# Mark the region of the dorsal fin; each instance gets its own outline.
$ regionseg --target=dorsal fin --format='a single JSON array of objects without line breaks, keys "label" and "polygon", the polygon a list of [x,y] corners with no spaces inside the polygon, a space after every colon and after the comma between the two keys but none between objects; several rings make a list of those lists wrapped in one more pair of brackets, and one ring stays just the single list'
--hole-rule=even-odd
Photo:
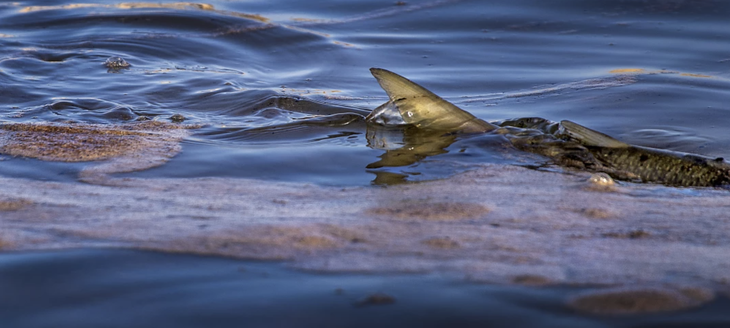
[{"label": "dorsal fin", "polygon": [[605,134],[588,128],[573,122],[565,120],[559,122],[563,128],[565,133],[569,135],[569,136],[578,140],[582,143],[588,146],[595,146],[613,148],[623,148],[630,147],[630,145],[615,139]]},{"label": "dorsal fin", "polygon": [[477,118],[471,114],[459,108],[417,84],[399,75],[384,69],[376,68],[370,68],[371,72],[388,95],[391,101],[397,108],[406,123],[424,129],[469,132],[486,132],[496,129],[496,126]]},{"label": "dorsal fin", "polygon": [[377,80],[380,85],[386,92],[391,100],[394,101],[403,98],[410,98],[414,97],[427,96],[442,100],[441,98],[430,91],[402,76],[387,70],[379,68],[370,68],[371,73]]}]

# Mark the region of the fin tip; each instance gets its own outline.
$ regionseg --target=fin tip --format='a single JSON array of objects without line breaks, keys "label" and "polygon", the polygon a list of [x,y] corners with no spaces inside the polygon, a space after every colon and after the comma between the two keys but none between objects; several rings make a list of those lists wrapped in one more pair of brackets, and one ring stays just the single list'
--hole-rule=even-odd
[{"label": "fin tip", "polygon": [[579,140],[583,144],[591,146],[598,146],[614,148],[620,148],[629,147],[629,145],[603,133],[591,129],[568,120],[561,120],[560,123],[563,127],[568,135]]}]

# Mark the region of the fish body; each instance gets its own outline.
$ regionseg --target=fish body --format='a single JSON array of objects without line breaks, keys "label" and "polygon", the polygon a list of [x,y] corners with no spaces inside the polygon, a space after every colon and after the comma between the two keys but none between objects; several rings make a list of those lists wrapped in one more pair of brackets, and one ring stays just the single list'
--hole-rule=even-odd
[{"label": "fish body", "polygon": [[721,158],[709,158],[692,154],[678,153],[643,147],[634,146],[625,148],[586,147],[594,156],[607,167],[614,168],[613,175],[626,180],[636,179],[645,182],[659,183],[671,186],[719,186],[730,185],[730,166]]},{"label": "fish body", "polygon": [[406,78],[384,69],[371,68],[371,72],[389,96],[389,101],[376,109],[366,118],[368,122],[384,125],[405,125],[426,131],[442,131],[446,133],[503,133],[515,148],[539,154],[552,159],[556,164],[609,174],[616,179],[664,184],[671,186],[730,186],[730,165],[721,158],[712,158],[698,155],[630,145],[599,132],[570,121],[552,122],[539,118],[505,121],[501,126],[484,121],[461,109]]},{"label": "fish body", "polygon": [[584,145],[587,150],[601,163],[616,177],[626,180],[639,180],[643,182],[651,182],[674,186],[717,186],[730,185],[730,165],[721,158],[714,158],[691,154],[631,145],[624,143],[604,134],[569,121],[561,121],[562,134],[574,139]]}]

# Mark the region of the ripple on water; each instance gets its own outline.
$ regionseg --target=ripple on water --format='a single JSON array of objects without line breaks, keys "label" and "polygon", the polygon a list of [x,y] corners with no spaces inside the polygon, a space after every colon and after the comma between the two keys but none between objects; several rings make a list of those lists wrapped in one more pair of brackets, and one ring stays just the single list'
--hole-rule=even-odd
[{"label": "ripple on water", "polygon": [[[367,70],[379,66],[402,74],[487,121],[529,117],[576,121],[626,142],[728,158],[730,83],[727,75],[730,2],[715,0],[689,1],[469,1],[383,2],[359,0],[344,6],[338,1],[212,1],[205,3],[123,3],[103,0],[85,4],[54,0],[0,3],[0,118],[3,127],[24,126],[26,131],[1,130],[0,250],[117,246],[264,259],[290,259],[288,264],[301,269],[336,271],[434,271],[480,282],[547,286],[565,284],[654,284],[643,288],[611,288],[550,298],[549,317],[558,326],[584,327],[588,317],[573,312],[608,313],[690,309],[660,316],[666,320],[714,319],[708,300],[727,291],[728,225],[726,190],[674,188],[619,182],[611,186],[591,184],[585,171],[559,175],[540,156],[513,151],[502,135],[445,136],[372,129],[361,118],[388,99]],[[170,283],[170,295],[186,290],[179,313],[190,313],[189,299],[219,310],[231,307],[229,292],[238,290],[207,273],[175,282],[178,273],[189,274],[196,264],[145,275],[157,278],[124,285],[94,309],[108,305],[109,313],[119,314],[120,305],[138,304],[140,294],[127,287]],[[76,291],[98,291],[97,286],[128,272],[111,265],[118,258],[92,257],[84,272],[72,261],[68,268],[84,274]],[[357,308],[360,314],[430,299],[394,292],[383,294],[357,289],[345,305],[396,303],[376,308]],[[51,270],[31,268],[15,282],[28,283],[28,272],[42,273],[41,284],[8,284],[11,305],[38,291],[71,286],[46,277]],[[34,320],[94,311],[70,311],[67,302],[44,313],[37,310],[48,299],[28,301],[28,317]],[[502,308],[469,301],[439,305],[437,313]],[[74,161],[96,149],[92,162],[40,161],[32,156],[56,160],[65,146]],[[517,321],[544,325],[531,299]],[[209,302],[198,293],[212,286],[193,282],[201,277],[225,287]],[[480,286],[469,285],[467,293],[480,302],[486,299]],[[109,70],[109,58],[122,58],[129,66]],[[58,263],[60,255],[40,255],[42,263]],[[610,323],[633,325],[633,321],[609,318]],[[295,274],[274,282],[300,282]],[[145,307],[146,314],[171,315]],[[518,304],[511,298],[505,308],[514,310]],[[30,131],[29,125],[57,131]],[[28,153],[29,145],[40,145],[35,154]],[[716,313],[724,314],[722,295]],[[183,123],[199,129],[178,129]],[[144,171],[109,176],[127,170]],[[132,260],[128,266],[145,269]]]},{"label": "ripple on water", "polygon": [[[264,2],[154,3],[73,3],[58,1],[43,4],[7,3],[0,6],[0,77],[3,93],[0,118],[14,122],[74,122],[112,124],[143,118],[168,119],[182,114],[186,123],[207,125],[182,145],[186,152],[149,174],[160,176],[219,176],[262,177],[342,184],[395,183],[436,178],[473,168],[478,162],[508,163],[538,167],[545,161],[504,150],[500,143],[488,138],[459,138],[449,145],[428,144],[428,138],[392,137],[384,149],[370,140],[359,117],[387,100],[366,69],[373,66],[394,69],[488,121],[537,116],[553,120],[571,119],[629,142],[721,157],[730,139],[724,133],[728,81],[722,71],[728,52],[711,36],[724,37],[721,14],[728,5],[713,1],[660,7],[641,3],[580,2],[565,0],[547,6],[539,2],[525,1],[529,6],[499,1],[490,7],[455,1],[431,1],[419,3],[388,3],[356,2],[344,7],[325,2],[305,5],[293,2],[278,7]],[[704,20],[687,20],[690,12]],[[399,154],[408,160],[393,160]],[[412,153],[404,145],[415,146]]]}]

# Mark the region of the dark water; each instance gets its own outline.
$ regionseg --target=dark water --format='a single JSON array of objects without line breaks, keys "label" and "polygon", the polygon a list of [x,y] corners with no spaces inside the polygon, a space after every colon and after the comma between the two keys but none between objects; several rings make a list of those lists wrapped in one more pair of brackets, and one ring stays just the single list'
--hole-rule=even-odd
[{"label": "dark water", "polygon": [[[729,3],[722,1],[572,1],[558,1],[409,1],[400,5],[392,1],[276,1],[213,1],[208,4],[29,1],[0,4],[0,119],[13,122],[68,121],[101,123],[126,122],[142,116],[164,120],[179,112],[188,122],[208,125],[183,143],[183,153],[165,166],[131,175],[149,177],[231,176],[336,184],[368,184],[387,171],[408,180],[429,179],[462,171],[479,162],[539,164],[540,158],[514,158],[494,150],[494,140],[459,140],[416,163],[402,167],[369,168],[385,151],[368,145],[367,128],[360,117],[387,100],[367,68],[385,67],[420,83],[485,120],[538,116],[554,120],[569,119],[632,143],[717,156],[729,156],[730,135],[723,132],[730,127],[730,82]],[[41,179],[73,180],[79,164],[53,164],[7,157],[0,164],[0,173]],[[617,69],[642,69],[662,73],[633,75],[631,83],[611,83]],[[111,70],[104,66],[105,59],[119,56],[132,66]]]},{"label": "dark water", "polygon": [[[564,305],[566,297],[576,292],[576,288],[544,288],[508,287],[469,283],[435,275],[400,274],[378,275],[348,274],[315,274],[288,270],[283,264],[123,250],[72,250],[34,253],[9,253],[0,255],[0,321],[3,327],[244,327],[401,327],[405,326],[434,327],[450,326],[471,327],[726,327],[730,319],[726,310],[730,305],[727,299],[720,299],[699,308],[668,314],[609,316],[590,316],[577,313]],[[364,301],[373,294],[387,295],[391,301],[378,304]]]},{"label": "dark water", "polygon": [[[386,150],[370,142],[364,116],[387,99],[367,68],[382,67],[404,75],[487,121],[536,116],[554,120],[570,119],[629,143],[730,158],[730,2],[718,0],[406,1],[402,6],[393,1],[213,1],[206,4],[26,1],[0,3],[0,122],[58,122],[123,123],[146,117],[163,120],[180,113],[190,123],[206,125],[183,142],[183,152],[164,166],[129,175],[140,177],[243,177],[340,185],[362,185],[437,178],[463,171],[483,162],[539,165],[544,159],[503,149],[500,136],[459,137],[404,166],[377,166]],[[0,254],[0,327],[147,327],[252,326],[371,326],[389,322],[423,326],[440,324],[578,327],[607,327],[726,326],[726,298],[689,312],[624,318],[597,318],[576,314],[562,306],[567,290],[473,285],[432,276],[313,275],[287,271],[283,265],[123,251],[73,251],[65,252]],[[73,182],[83,163],[58,163],[0,156],[0,175]],[[352,306],[359,299],[379,290],[396,296],[396,304],[367,307]],[[132,66],[111,70],[103,64],[109,57],[121,57]],[[621,75],[622,69],[644,69],[643,74]],[[396,147],[405,144],[396,131],[392,131]]]}]

